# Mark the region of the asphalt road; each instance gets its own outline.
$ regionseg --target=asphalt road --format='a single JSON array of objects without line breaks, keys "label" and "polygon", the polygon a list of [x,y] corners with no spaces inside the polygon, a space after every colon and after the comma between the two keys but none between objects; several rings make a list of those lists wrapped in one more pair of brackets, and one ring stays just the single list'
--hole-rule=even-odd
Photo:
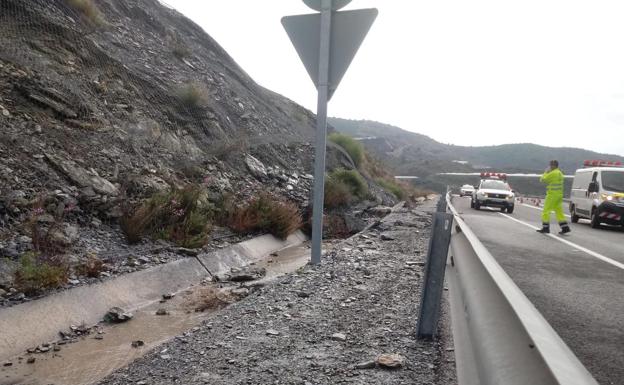
[{"label": "asphalt road", "polygon": [[517,203],[513,214],[502,214],[496,209],[482,209],[478,211],[470,208],[470,198],[454,197],[454,205],[465,221],[518,286],[522,290],[594,376],[601,385],[624,385],[624,230],[614,228],[592,229],[587,220],[571,225],[572,233],[565,236],[556,235],[559,230],[553,215],[551,230],[555,235],[547,236],[536,233],[535,229],[541,227],[540,210],[534,207],[528,207]]}]

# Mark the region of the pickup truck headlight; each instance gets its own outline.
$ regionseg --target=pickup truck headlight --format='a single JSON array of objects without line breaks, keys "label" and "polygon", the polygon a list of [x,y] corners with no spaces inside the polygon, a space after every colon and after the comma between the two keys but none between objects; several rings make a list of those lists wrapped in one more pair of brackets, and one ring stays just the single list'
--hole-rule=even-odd
[{"label": "pickup truck headlight", "polygon": [[505,199],[509,200],[513,200],[515,197],[513,194],[506,197],[508,198]]},{"label": "pickup truck headlight", "polygon": [[612,201],[614,200],[614,196],[606,194],[601,194],[601,200],[604,201]]}]

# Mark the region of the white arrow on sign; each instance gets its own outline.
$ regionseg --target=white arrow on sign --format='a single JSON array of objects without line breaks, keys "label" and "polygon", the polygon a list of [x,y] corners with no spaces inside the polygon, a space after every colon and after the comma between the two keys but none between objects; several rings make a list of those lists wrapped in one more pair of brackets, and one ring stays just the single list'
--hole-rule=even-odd
[{"label": "white arrow on sign", "polygon": [[[328,99],[330,99],[336,89],[378,14],[377,9],[360,9],[358,10],[333,12],[331,22],[331,38]],[[302,15],[287,16],[282,18],[282,23],[313,82],[318,88],[321,14],[307,14]]]}]

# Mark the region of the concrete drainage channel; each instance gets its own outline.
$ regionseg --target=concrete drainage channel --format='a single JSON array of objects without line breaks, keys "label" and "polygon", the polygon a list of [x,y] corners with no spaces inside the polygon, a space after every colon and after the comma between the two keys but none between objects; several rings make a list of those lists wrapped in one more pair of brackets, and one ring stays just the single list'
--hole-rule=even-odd
[{"label": "concrete drainage channel", "polygon": [[[221,276],[231,270],[252,264],[266,269],[265,281],[295,270],[308,262],[309,254],[306,237],[299,231],[283,241],[269,235],[260,236],[228,248],[125,275],[99,284],[75,288],[35,301],[22,304],[0,311],[0,362],[12,365],[0,368],[0,384],[49,384],[54,383],[72,385],[93,383],[173,337],[198,325],[210,315],[212,310],[237,299],[236,290],[220,290],[210,282],[213,276]],[[75,325],[79,331],[82,325],[95,325],[90,334],[74,343],[61,346],[51,345],[48,353],[25,356],[26,350],[59,338],[59,330],[70,330],[70,325]],[[135,313],[131,322],[114,325],[98,325],[109,308],[117,306]],[[177,293],[174,297],[162,303],[162,296],[167,293]],[[167,312],[164,316],[155,315],[158,310]],[[195,312],[198,307],[209,311]]]}]

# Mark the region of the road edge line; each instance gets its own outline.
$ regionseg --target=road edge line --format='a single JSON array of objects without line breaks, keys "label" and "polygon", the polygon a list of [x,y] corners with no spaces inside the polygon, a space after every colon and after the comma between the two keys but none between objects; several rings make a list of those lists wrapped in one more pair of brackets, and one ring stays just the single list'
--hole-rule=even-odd
[{"label": "road edge line", "polygon": [[[605,262],[624,270],[624,264],[598,253],[569,241],[561,238],[552,234],[546,234],[551,238],[561,242],[576,249]],[[503,213],[497,213],[511,220],[536,230],[540,228],[515,218]]]},{"label": "road edge line", "polygon": [[[521,207],[522,206],[536,210],[543,211],[543,207],[539,207],[528,205],[529,204],[520,203]],[[567,214],[563,214],[568,218],[571,218],[571,216]]]}]

